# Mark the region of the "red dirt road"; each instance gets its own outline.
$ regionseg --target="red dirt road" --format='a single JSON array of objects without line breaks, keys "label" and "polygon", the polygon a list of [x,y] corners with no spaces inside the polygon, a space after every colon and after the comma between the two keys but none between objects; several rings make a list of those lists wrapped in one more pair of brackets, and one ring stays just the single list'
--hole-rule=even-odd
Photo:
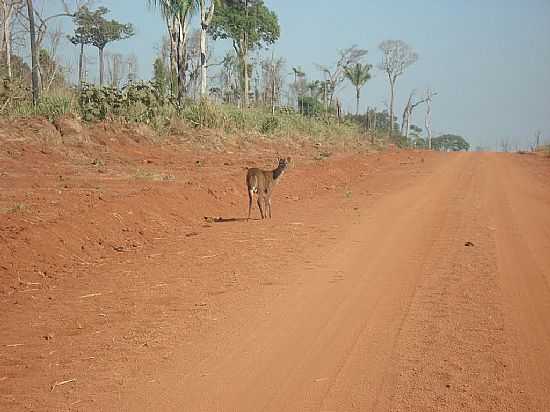
[{"label": "red dirt road", "polygon": [[[33,216],[31,200],[27,210],[2,220],[4,264],[0,346],[0,410],[165,411],[303,411],[550,410],[550,163],[539,156],[495,154],[426,154],[344,155],[320,162],[308,161],[305,153],[275,190],[272,221],[199,222],[202,216],[242,217],[246,211],[243,170],[236,166],[220,173],[228,159],[239,165],[239,156],[217,155],[196,172],[187,153],[173,159],[187,159],[189,167],[172,170],[176,181],[139,184],[128,193],[119,169],[110,182],[100,177],[104,201],[77,208],[79,188],[90,176],[71,176],[67,196],[78,192],[77,200],[56,200],[65,214],[47,207]],[[28,189],[14,172],[1,184],[14,200]],[[29,262],[24,261],[25,242],[41,252]],[[59,243],[56,236],[66,238],[63,248],[40,243],[46,232],[53,235],[47,243]],[[50,182],[35,176],[40,191],[53,187],[55,171]],[[91,219],[108,233],[97,247],[102,231],[86,225]],[[166,152],[153,161],[167,168]],[[43,205],[51,201],[52,193],[39,200]]]}]

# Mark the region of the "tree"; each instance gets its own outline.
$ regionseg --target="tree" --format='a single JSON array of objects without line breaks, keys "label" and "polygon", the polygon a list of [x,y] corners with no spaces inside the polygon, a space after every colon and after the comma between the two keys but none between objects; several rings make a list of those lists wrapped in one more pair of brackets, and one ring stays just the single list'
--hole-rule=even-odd
[{"label": "tree", "polygon": [[357,63],[355,65],[344,67],[344,73],[345,77],[349,80],[356,89],[356,115],[359,115],[360,99],[360,95],[361,89],[371,77],[370,70],[373,65]]},{"label": "tree", "polygon": [[[415,93],[414,89],[410,94],[406,105],[403,114],[401,129],[401,133],[408,141],[410,130],[411,130],[412,114],[414,109],[421,104],[426,102],[427,99],[420,100],[413,103],[413,100]],[[417,139],[418,135],[416,135],[415,142]]]},{"label": "tree", "polygon": [[248,107],[250,86],[249,81],[250,74],[248,58],[251,50],[275,43],[280,35],[280,28],[276,14],[265,6],[263,0],[227,0],[225,5],[219,8],[219,12],[214,15],[209,31],[214,39],[232,39],[233,47],[239,59],[241,77],[242,103],[244,107]]},{"label": "tree", "polygon": [[32,82],[32,87],[33,105],[37,106],[40,96],[40,88],[39,67],[38,69],[39,61],[38,48],[36,42],[36,36],[34,14],[34,9],[33,5],[32,0],[26,0],[27,4],[27,9],[29,21],[29,29],[31,48],[31,60]]},{"label": "tree", "polygon": [[284,59],[275,57],[273,52],[269,59],[265,59],[261,62],[263,90],[262,91],[262,99],[264,104],[269,103],[273,116],[274,114],[276,105],[281,101],[281,91],[283,87],[283,74],[282,74],[285,63]]},{"label": "tree", "polygon": [[105,47],[110,43],[115,41],[127,39],[131,37],[135,34],[132,24],[122,24],[115,20],[106,20],[104,16],[110,11],[104,7],[100,7],[88,16],[90,25],[83,26],[82,29],[84,30],[83,37],[89,39],[91,45],[97,48],[99,52],[99,69],[100,85],[103,85],[104,81],[105,68],[104,53]]},{"label": "tree", "polygon": [[221,91],[221,95],[224,102],[231,103],[236,102],[239,98],[242,91],[241,86],[241,78],[239,70],[239,59],[233,50],[228,50],[222,62],[222,68],[220,72]]},{"label": "tree", "polygon": [[102,12],[99,10],[92,12],[86,7],[82,7],[75,15],[74,19],[75,29],[75,34],[68,37],[69,41],[75,45],[80,46],[79,61],[79,86],[81,86],[83,82],[84,72],[84,47],[87,45],[92,44],[92,35],[91,35],[94,23],[100,15],[97,14]]},{"label": "tree", "polygon": [[361,62],[361,61],[367,53],[367,50],[358,48],[357,44],[352,46],[352,47],[338,51],[338,60],[333,66],[317,65],[318,67],[324,75],[327,86],[325,90],[326,94],[324,98],[325,106],[331,106],[338,87],[346,78],[345,73],[346,68]]},{"label": "tree", "polygon": [[181,102],[184,96],[187,82],[186,77],[186,73],[188,68],[187,55],[187,45],[189,26],[189,20],[196,10],[198,0],[147,0],[149,6],[157,8],[160,10],[165,20],[169,36],[170,46],[170,69],[173,74],[170,77],[171,80],[174,76],[177,80],[177,92],[178,98]]},{"label": "tree", "polygon": [[160,96],[164,97],[168,88],[168,80],[167,71],[163,59],[158,56],[154,63],[153,68],[153,81],[158,92]]},{"label": "tree", "polygon": [[2,29],[0,32],[0,51],[1,55],[0,60],[5,62],[7,70],[7,78],[11,80],[12,76],[12,35],[14,16],[19,13],[24,6],[22,0],[0,0],[0,21]]},{"label": "tree", "polygon": [[429,87],[426,91],[426,98],[424,99],[427,105],[427,109],[425,119],[425,125],[427,132],[428,145],[428,149],[432,150],[432,140],[431,117],[431,106],[433,98],[438,93],[434,93]]},{"label": "tree", "polygon": [[433,139],[432,143],[433,149],[440,151],[467,151],[470,149],[470,145],[462,136],[451,134],[447,134],[439,136]]},{"label": "tree", "polygon": [[299,103],[299,98],[303,96],[306,90],[307,85],[306,74],[302,68],[298,66],[292,68],[292,72],[294,75],[294,81],[291,87],[294,92],[294,96],[290,104],[293,106],[298,103],[298,109],[301,114],[303,112],[302,108]]},{"label": "tree", "polygon": [[539,148],[543,140],[542,136],[542,132],[541,130],[537,130],[535,133],[535,142],[534,149],[533,151]]},{"label": "tree", "polygon": [[318,115],[323,111],[323,107],[321,103],[317,98],[310,96],[298,96],[298,102],[300,109],[300,113],[306,116],[314,116]]},{"label": "tree", "polygon": [[200,17],[201,21],[200,44],[200,74],[201,78],[200,85],[200,94],[202,98],[207,98],[207,81],[207,33],[213,18],[216,4],[220,0],[210,0],[210,4],[208,6],[206,0],[198,0],[199,2]]},{"label": "tree", "polygon": [[[395,85],[398,77],[402,75],[406,69],[408,67],[416,62],[418,58],[418,56],[407,43],[400,40],[385,40],[378,46],[383,53],[383,59],[378,67],[387,75],[390,87],[390,97],[389,108],[390,118],[393,118],[394,110]],[[388,129],[388,136],[391,137],[393,133],[393,122],[390,122]]]},{"label": "tree", "polygon": [[112,87],[117,88],[121,88],[121,83],[125,75],[125,67],[124,56],[119,53],[105,53],[104,57],[106,64],[106,77],[107,83]]},{"label": "tree", "polygon": [[137,56],[133,53],[130,53],[126,59],[125,63],[127,66],[127,77],[128,83],[130,83],[134,82],[138,79],[139,63]]},{"label": "tree", "polygon": [[48,91],[54,85],[63,87],[65,84],[65,79],[62,66],[53,58],[52,59],[52,54],[45,49],[41,49],[39,53],[39,59],[42,70],[43,86],[44,84],[43,90]]},{"label": "tree", "polygon": [[[58,0],[64,10],[62,12],[47,16],[41,14],[31,3],[32,9],[32,16],[24,13],[20,13],[19,16],[27,21],[29,25],[28,29],[30,35],[31,29],[35,34],[30,36],[34,38],[34,42],[37,55],[38,55],[39,51],[43,49],[42,45],[48,33],[48,26],[52,20],[62,17],[74,17],[79,10],[92,0],[74,0],[71,2],[68,0]],[[39,88],[42,89],[42,72],[40,62],[37,56],[37,64],[36,68]],[[74,4],[73,12],[71,10],[70,3]],[[50,55],[54,61],[55,59],[55,55]],[[29,9],[27,0],[27,12]],[[32,51],[32,43],[31,45],[31,53]]]}]

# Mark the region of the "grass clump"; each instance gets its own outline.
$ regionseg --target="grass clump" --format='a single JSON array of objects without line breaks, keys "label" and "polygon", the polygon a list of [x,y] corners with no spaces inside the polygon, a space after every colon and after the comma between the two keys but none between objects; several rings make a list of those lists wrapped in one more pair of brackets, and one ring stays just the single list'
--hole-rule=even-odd
[{"label": "grass clump", "polygon": [[149,171],[141,169],[139,169],[134,173],[134,178],[138,180],[146,180],[163,182],[172,181],[176,179],[174,175],[171,174],[161,173],[153,171]]}]

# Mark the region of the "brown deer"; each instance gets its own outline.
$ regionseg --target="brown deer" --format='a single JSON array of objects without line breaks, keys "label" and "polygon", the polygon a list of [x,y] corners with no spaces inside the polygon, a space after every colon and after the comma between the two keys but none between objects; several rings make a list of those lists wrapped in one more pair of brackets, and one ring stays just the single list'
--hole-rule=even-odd
[{"label": "brown deer", "polygon": [[267,171],[256,168],[252,168],[248,170],[246,179],[249,202],[248,216],[247,220],[250,219],[253,198],[253,194],[257,193],[257,202],[262,219],[267,217],[272,218],[271,207],[271,197],[273,189],[288,168],[292,158],[289,157],[285,158],[279,158],[277,169]]}]

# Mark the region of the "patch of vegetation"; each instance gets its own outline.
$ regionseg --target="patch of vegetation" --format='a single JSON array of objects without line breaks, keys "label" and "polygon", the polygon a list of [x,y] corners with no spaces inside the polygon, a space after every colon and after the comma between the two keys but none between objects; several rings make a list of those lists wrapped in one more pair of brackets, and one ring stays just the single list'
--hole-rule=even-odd
[{"label": "patch of vegetation", "polygon": [[79,105],[82,118],[87,121],[104,120],[108,118],[121,118],[125,120],[130,121],[149,123],[158,116],[163,113],[163,108],[172,103],[169,98],[160,93],[154,83],[135,82],[129,84],[121,89],[110,86],[105,86],[99,87],[87,84],[83,84],[79,95]]},{"label": "patch of vegetation", "polygon": [[470,144],[461,136],[449,134],[446,134],[432,139],[432,149],[440,151],[468,151],[470,148]]},{"label": "patch of vegetation", "polygon": [[43,94],[38,104],[34,106],[28,95],[28,91],[23,86],[17,82],[10,82],[8,87],[4,89],[4,95],[0,94],[1,114],[10,117],[46,117],[50,122],[68,113],[79,114],[77,95],[73,90],[67,89],[61,89]]},{"label": "patch of vegetation", "polygon": [[134,175],[134,178],[140,180],[146,180],[166,182],[167,181],[175,181],[175,176],[171,174],[162,173],[140,169],[138,169]]},{"label": "patch of vegetation", "polygon": [[0,209],[0,213],[13,214],[20,213],[26,210],[27,209],[27,205],[23,203],[17,203],[12,206],[7,208]]}]

